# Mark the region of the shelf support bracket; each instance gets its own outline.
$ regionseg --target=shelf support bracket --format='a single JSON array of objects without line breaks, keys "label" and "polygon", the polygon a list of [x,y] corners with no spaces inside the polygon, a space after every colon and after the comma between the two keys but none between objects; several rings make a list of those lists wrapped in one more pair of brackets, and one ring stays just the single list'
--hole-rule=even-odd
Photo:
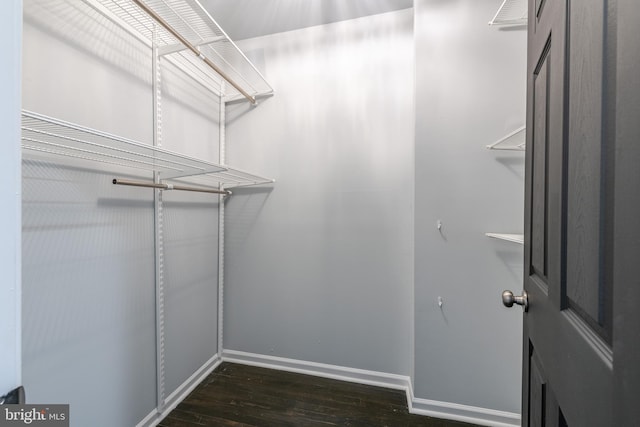
[{"label": "shelf support bracket", "polygon": [[[159,56],[163,56],[182,51],[189,49],[181,43],[177,44],[162,46],[158,48],[158,52]],[[219,41],[223,41],[227,38],[223,36],[217,36],[219,37],[214,37],[203,40],[198,43],[192,44],[197,47],[214,43]]]},{"label": "shelf support bracket", "polygon": [[[225,197],[221,195],[219,198],[218,235],[218,315],[217,348],[218,353],[221,358],[223,353],[224,313],[224,285],[225,247],[224,243],[225,239]],[[226,104],[224,94],[225,82],[220,82],[220,87],[219,128],[219,163],[224,166],[226,162]],[[221,191],[225,188],[222,182],[219,187]]]}]

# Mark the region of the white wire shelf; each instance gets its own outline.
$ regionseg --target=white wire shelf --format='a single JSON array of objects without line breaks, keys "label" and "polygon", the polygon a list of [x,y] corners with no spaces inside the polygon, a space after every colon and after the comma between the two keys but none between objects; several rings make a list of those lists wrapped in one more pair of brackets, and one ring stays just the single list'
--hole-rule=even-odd
[{"label": "white wire shelf", "polygon": [[[199,50],[200,56],[196,55],[171,33],[156,22],[148,13],[144,11],[131,0],[85,0],[101,12],[141,37],[151,46],[154,41],[161,55],[165,56],[175,63],[183,70],[202,82],[214,92],[220,92],[221,77],[206,64],[204,59],[210,60],[245,91],[253,97],[269,95],[273,93],[273,89],[262,75],[208,13],[197,0],[141,0],[145,5],[150,8],[185,39]],[[227,101],[243,98],[242,94],[230,84],[226,84],[223,95]],[[154,39],[154,28],[157,34]]]},{"label": "white wire shelf", "polygon": [[159,172],[162,180],[192,178],[196,176],[207,177],[201,184],[210,187],[216,187],[221,184],[224,188],[271,183],[273,180],[224,165],[216,164],[103,132],[28,111],[22,110],[22,145],[24,158],[44,158],[49,160],[61,157],[81,162],[90,162],[150,172]]},{"label": "white wire shelf", "polygon": [[170,180],[177,182],[192,184],[207,187],[215,187],[220,184],[226,189],[250,186],[263,184],[274,183],[276,180],[266,178],[238,169],[225,166],[226,170],[214,173],[175,178]]},{"label": "white wire shelf", "polygon": [[494,233],[485,233],[486,236],[492,238],[496,239],[503,240],[520,244],[524,245],[524,235],[522,234],[514,234]]},{"label": "white wire shelf", "polygon": [[489,21],[489,25],[527,25],[528,4],[527,0],[504,0],[497,12],[491,21]]},{"label": "white wire shelf", "polygon": [[523,126],[492,144],[486,146],[487,149],[497,150],[525,151],[526,145],[526,127]]}]

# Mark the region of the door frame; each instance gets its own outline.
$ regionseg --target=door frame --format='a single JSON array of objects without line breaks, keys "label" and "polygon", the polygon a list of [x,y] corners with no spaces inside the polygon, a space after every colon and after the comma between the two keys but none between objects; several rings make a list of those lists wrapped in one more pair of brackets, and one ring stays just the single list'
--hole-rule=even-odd
[{"label": "door frame", "polygon": [[613,298],[614,310],[613,333],[614,373],[614,425],[627,426],[640,419],[640,366],[640,275],[637,270],[640,257],[640,193],[637,188],[640,181],[640,81],[638,77],[640,70],[640,31],[638,25],[640,18],[640,3],[636,0],[609,0],[610,13],[617,19],[616,57],[611,66],[616,66],[615,105],[615,156],[614,193]]}]

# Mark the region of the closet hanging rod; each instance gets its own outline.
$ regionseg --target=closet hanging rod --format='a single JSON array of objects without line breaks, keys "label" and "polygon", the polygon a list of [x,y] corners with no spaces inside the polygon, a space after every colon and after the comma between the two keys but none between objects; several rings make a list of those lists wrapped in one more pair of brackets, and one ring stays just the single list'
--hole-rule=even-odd
[{"label": "closet hanging rod", "polygon": [[121,185],[154,188],[166,190],[176,190],[185,191],[200,192],[218,194],[231,195],[232,193],[227,190],[218,190],[178,185],[170,184],[139,181],[126,180],[114,178],[112,182],[115,185]]},{"label": "closet hanging rod", "polygon": [[201,59],[211,68],[215,71],[225,80],[235,88],[246,98],[247,98],[252,105],[256,105],[256,98],[248,93],[238,84],[222,70],[210,60],[200,52],[200,50],[191,43],[153,10],[140,0],[132,0],[134,2],[157,22],[175,37],[197,56]]}]

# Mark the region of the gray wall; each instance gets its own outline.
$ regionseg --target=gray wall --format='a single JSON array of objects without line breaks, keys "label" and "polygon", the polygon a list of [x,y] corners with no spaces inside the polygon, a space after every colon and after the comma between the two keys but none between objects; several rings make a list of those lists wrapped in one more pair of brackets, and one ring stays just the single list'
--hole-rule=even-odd
[{"label": "gray wall", "polygon": [[[73,425],[134,425],[155,407],[155,342],[153,238],[153,204],[150,197],[133,188],[122,189],[111,184],[112,176],[86,169],[75,169],[44,162],[24,160],[23,167],[23,378],[29,403],[67,403],[71,405]],[[104,413],[104,407],[119,407],[119,411],[107,411],[108,415],[96,419],[95,413]]]},{"label": "gray wall", "polygon": [[[272,188],[238,190],[228,203],[226,250],[225,349],[304,360],[412,376],[416,398],[520,413],[521,313],[501,307],[499,296],[503,288],[521,289],[522,247],[486,238],[484,232],[522,232],[523,154],[485,150],[485,146],[524,124],[525,94],[524,68],[526,35],[523,29],[500,30],[486,26],[497,6],[493,2],[416,2],[414,43],[410,10],[248,40],[239,43],[275,87],[276,95],[253,110],[244,105],[233,105],[228,113],[229,162],[278,179]],[[415,86],[412,73],[414,56],[405,49],[415,49]],[[436,229],[438,219],[443,223],[442,234]],[[443,297],[444,307],[438,308],[438,297]]]},{"label": "gray wall", "polygon": [[20,341],[21,319],[21,255],[21,236],[20,232],[21,210],[20,145],[19,146],[20,124],[19,112],[21,103],[21,70],[22,0],[13,0],[3,3],[0,15],[0,50],[4,53],[0,70],[0,134],[0,180],[3,184],[0,188],[0,266],[4,279],[0,281],[0,362],[0,396],[21,384],[21,346]]},{"label": "gray wall", "polygon": [[[73,425],[134,425],[155,408],[155,315],[153,221],[153,194],[149,191],[111,185],[113,174],[106,172],[108,167],[87,163],[70,166],[43,161],[23,160],[23,378],[29,403],[70,403]],[[23,107],[30,110],[148,143],[152,137],[150,73],[142,71],[151,66],[150,55],[145,46],[131,36],[122,35],[118,28],[82,2],[46,2],[26,1],[25,6],[23,60]],[[97,419],[94,414],[104,412],[104,407],[121,408]],[[96,35],[95,28],[101,28],[103,32]],[[147,173],[136,178],[151,178]]]},{"label": "gray wall", "polygon": [[[163,192],[165,260],[165,349],[166,389],[169,394],[178,387],[217,352],[218,292],[218,195],[187,192]],[[162,82],[162,146],[166,149],[217,163],[219,152],[219,98],[207,91],[165,60],[161,68]]]},{"label": "gray wall", "polygon": [[[523,233],[523,199],[524,153],[488,151],[484,147],[525,123],[526,32],[524,28],[508,31],[486,25],[500,3],[492,0],[473,1],[457,0],[448,1],[416,0],[415,5],[416,73],[415,204],[415,397],[519,413],[520,409],[521,310],[501,307],[500,294],[503,289],[518,291],[522,288],[522,246],[490,239],[484,236],[485,232]],[[439,296],[445,301],[441,310],[436,303]],[[436,226],[439,219],[443,224],[441,234]]]},{"label": "gray wall", "polygon": [[[30,402],[71,404],[72,426],[134,426],[156,407],[155,283],[153,190],[111,185],[114,176],[151,180],[151,174],[89,163],[71,164],[29,159],[23,161],[23,379]],[[150,144],[153,131],[150,49],[81,1],[29,1],[25,3],[23,98],[24,108]],[[165,397],[175,390],[217,352],[217,196],[164,193]],[[163,66],[163,147],[217,162],[219,98],[204,95],[202,89],[169,66]]]},{"label": "gray wall", "polygon": [[211,194],[187,194],[183,192],[165,193],[164,202],[165,246],[165,346],[166,388],[169,393],[176,389],[217,352],[217,336],[218,224],[217,219],[218,197]]},{"label": "gray wall", "polygon": [[228,115],[228,163],[278,179],[272,188],[236,190],[227,205],[225,311],[225,349],[408,375],[411,369],[413,254],[413,54],[411,10],[407,10],[243,41],[239,44],[275,88],[276,95],[250,111],[246,104],[229,106]]}]

